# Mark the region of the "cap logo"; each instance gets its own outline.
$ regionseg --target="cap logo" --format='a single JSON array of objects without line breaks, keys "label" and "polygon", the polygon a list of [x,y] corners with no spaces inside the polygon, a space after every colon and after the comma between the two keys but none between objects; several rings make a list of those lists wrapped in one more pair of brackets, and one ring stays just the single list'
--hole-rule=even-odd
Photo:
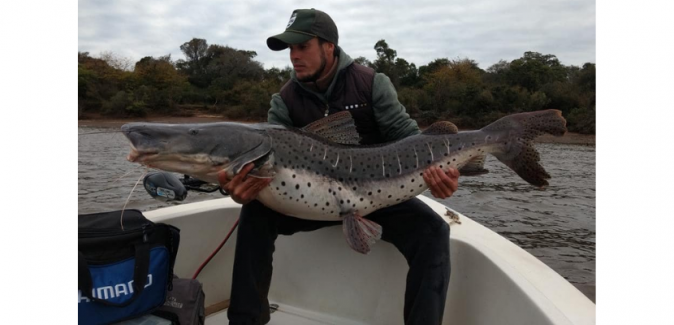
[{"label": "cap logo", "polygon": [[289,21],[287,26],[285,27],[288,28],[295,22],[295,21],[297,17],[297,13],[293,13]]}]

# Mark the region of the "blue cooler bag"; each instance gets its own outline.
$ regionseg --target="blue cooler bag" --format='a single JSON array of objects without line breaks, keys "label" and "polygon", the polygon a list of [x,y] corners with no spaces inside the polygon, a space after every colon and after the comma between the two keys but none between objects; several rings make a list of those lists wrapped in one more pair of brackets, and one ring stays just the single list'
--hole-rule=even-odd
[{"label": "blue cooler bag", "polygon": [[78,236],[79,265],[78,270],[78,324],[108,324],[144,315],[163,305],[166,298],[167,290],[171,290],[174,265],[179,243],[179,230],[173,226],[162,224],[156,224],[148,220],[137,210],[125,210],[123,216],[124,230],[120,224],[121,211],[79,215]]}]

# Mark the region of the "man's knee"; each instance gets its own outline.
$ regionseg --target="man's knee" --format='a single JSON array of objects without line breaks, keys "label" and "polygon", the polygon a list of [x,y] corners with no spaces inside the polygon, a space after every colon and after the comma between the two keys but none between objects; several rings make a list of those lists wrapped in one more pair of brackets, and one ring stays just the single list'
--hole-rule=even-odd
[{"label": "man's knee", "polygon": [[277,238],[278,232],[277,227],[274,221],[274,211],[255,200],[242,206],[239,218],[239,223],[237,233],[241,239],[237,240],[240,241],[244,238],[259,239],[262,237],[269,237],[273,239]]},{"label": "man's knee", "polygon": [[441,222],[437,230],[439,236],[449,238],[450,232],[450,227],[448,223],[442,218],[438,216]]},{"label": "man's knee", "polygon": [[275,212],[256,200],[254,200],[246,204],[242,205],[240,215],[240,223],[266,223],[272,221],[272,216]]},{"label": "man's knee", "polygon": [[443,238],[448,238],[450,233],[450,229],[448,223],[432,209],[428,208],[429,209],[423,209],[419,211],[418,219],[419,219],[421,233],[428,235],[432,237]]}]

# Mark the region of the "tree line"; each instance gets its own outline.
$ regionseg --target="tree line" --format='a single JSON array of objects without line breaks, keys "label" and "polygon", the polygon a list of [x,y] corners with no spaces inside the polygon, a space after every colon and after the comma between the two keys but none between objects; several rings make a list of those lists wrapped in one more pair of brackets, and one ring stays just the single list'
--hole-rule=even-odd
[{"label": "tree line", "polygon": [[[290,77],[291,67],[264,69],[262,64],[255,60],[256,52],[207,43],[205,39],[195,38],[179,46],[185,57],[174,61],[170,55],[158,57],[144,57],[134,64],[127,59],[106,51],[98,57],[91,57],[88,52],[78,52],[78,107],[80,119],[94,114],[118,117],[141,116],[156,114],[188,116],[198,111],[217,114],[231,119],[265,121],[271,95],[278,92]],[[522,57],[509,62],[502,60],[483,71],[474,60],[466,58],[458,59],[439,58],[419,67],[398,56],[396,51],[388,46],[384,39],[375,44],[376,59],[372,61],[360,56],[354,61],[388,75],[397,90],[400,102],[407,108],[408,113],[423,126],[439,120],[449,120],[463,128],[477,128],[508,114],[551,108],[562,110],[570,131],[591,134],[595,133],[595,63],[585,63],[582,67],[563,65],[555,55],[526,51]]]}]

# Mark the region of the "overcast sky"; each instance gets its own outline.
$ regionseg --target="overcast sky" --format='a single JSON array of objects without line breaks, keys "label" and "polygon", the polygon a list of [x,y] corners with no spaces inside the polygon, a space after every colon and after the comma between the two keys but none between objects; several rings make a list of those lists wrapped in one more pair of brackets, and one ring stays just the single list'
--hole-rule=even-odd
[{"label": "overcast sky", "polygon": [[283,31],[294,9],[312,7],[326,12],[332,17],[339,29],[339,45],[352,57],[364,56],[370,60],[375,59],[374,43],[384,38],[391,48],[397,50],[398,56],[419,66],[424,65],[437,58],[467,58],[475,60],[484,70],[501,59],[510,61],[522,56],[525,50],[556,55],[564,65],[581,65],[586,62],[595,62],[595,0],[483,0],[461,1],[334,1],[330,2],[300,1],[228,1],[188,0],[134,1],[80,0],[78,15],[78,50],[97,56],[105,50],[136,61],[145,56],[160,56],[168,54],[175,60],[184,58],[179,46],[195,37],[206,39],[209,44],[227,45],[234,48],[257,51],[257,59],[267,68],[276,67],[282,68],[289,64],[288,51],[273,52],[266,47],[266,39]]}]

